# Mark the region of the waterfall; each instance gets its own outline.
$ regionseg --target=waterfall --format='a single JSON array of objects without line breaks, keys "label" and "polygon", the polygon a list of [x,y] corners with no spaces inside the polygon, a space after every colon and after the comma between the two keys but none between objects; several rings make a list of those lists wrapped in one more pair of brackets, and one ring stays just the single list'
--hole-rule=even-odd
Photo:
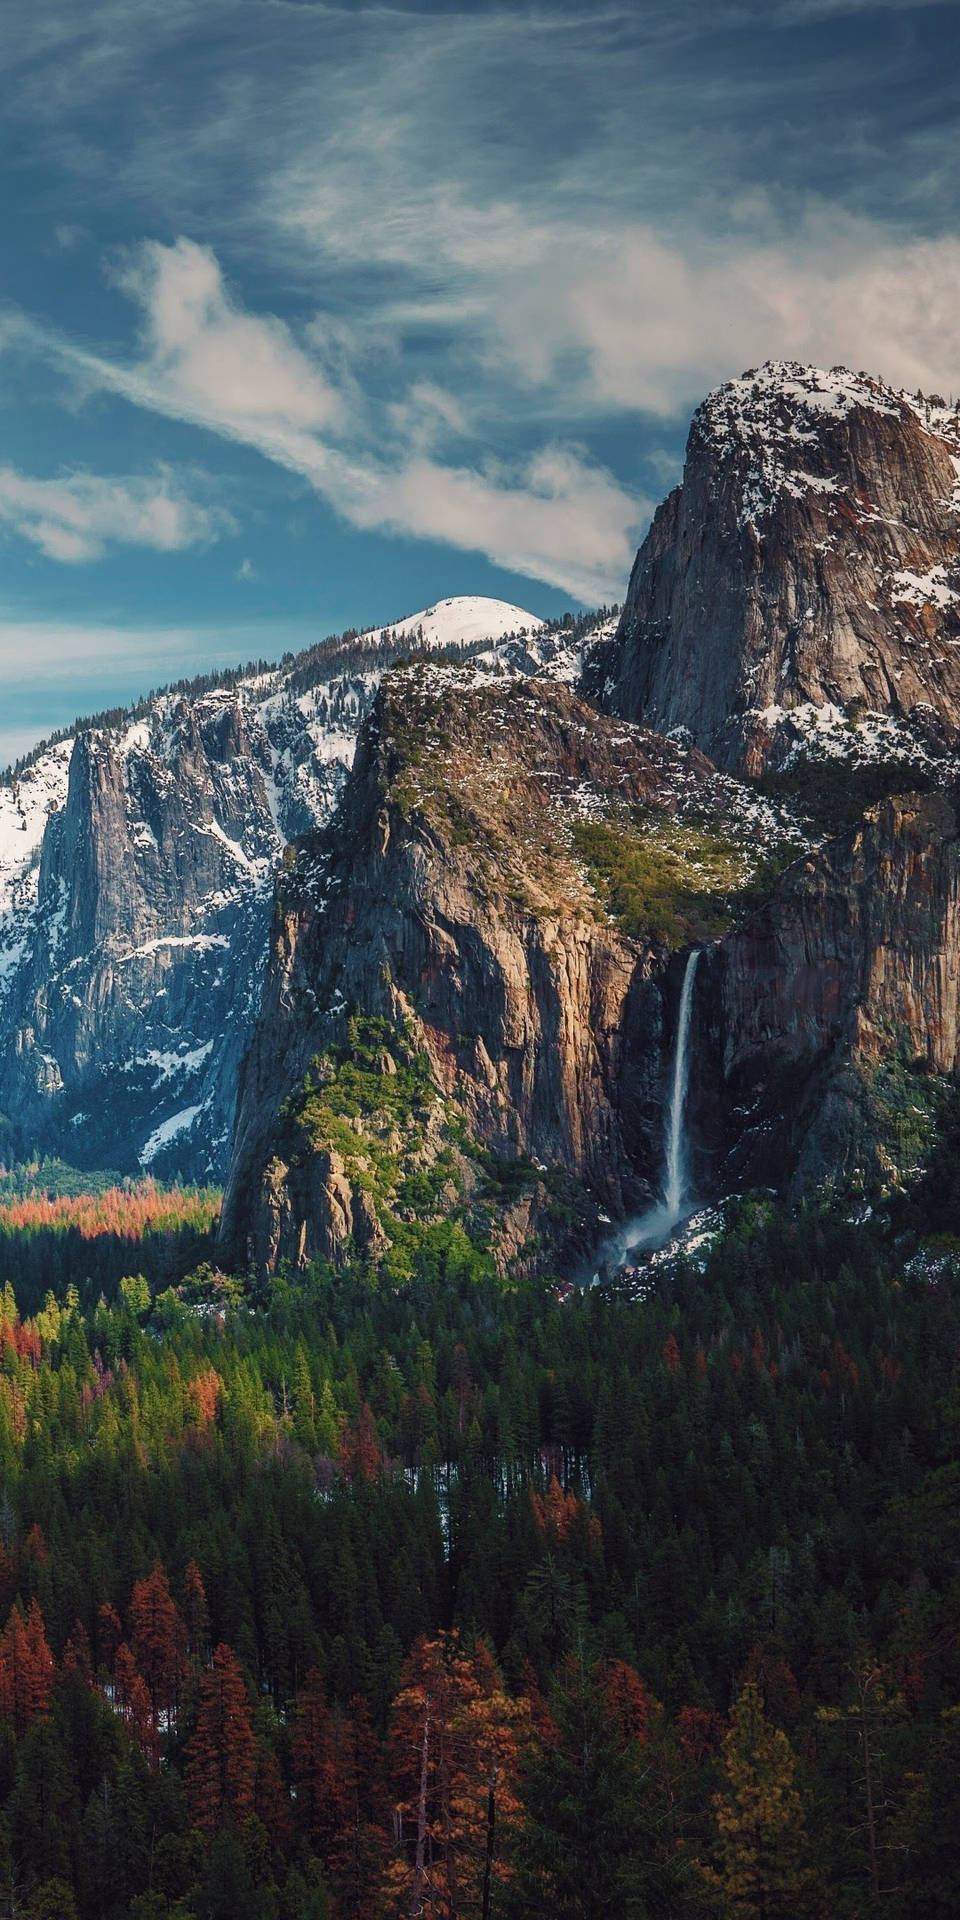
[{"label": "waterfall", "polygon": [[690,1079],[689,1040],[696,970],[701,950],[692,950],[687,959],[679,1001],[665,1140],[665,1181],[661,1200],[643,1214],[623,1223],[599,1250],[598,1261],[614,1268],[623,1264],[632,1250],[659,1246],[669,1239],[685,1215],[685,1203],[690,1199],[690,1177],[684,1120]]},{"label": "waterfall", "polygon": [[668,1216],[674,1222],[679,1219],[688,1186],[688,1172],[684,1118],[689,1082],[689,1034],[695,974],[700,955],[697,949],[688,956],[680,998],[666,1144],[666,1183],[664,1201]]}]

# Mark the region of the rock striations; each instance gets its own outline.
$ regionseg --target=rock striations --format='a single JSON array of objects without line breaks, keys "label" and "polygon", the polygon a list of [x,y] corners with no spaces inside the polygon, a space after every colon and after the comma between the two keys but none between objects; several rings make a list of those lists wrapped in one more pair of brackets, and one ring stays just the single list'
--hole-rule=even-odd
[{"label": "rock striations", "polygon": [[637,558],[621,620],[594,627],[578,687],[577,636],[535,627],[516,609],[450,602],[378,635],[349,637],[275,669],[152,699],[141,711],[52,745],[0,791],[0,1106],[22,1141],[109,1161],[194,1173],[222,1168],[238,1072],[240,1089],[221,1229],[221,1259],[262,1269],[365,1259],[402,1284],[425,1234],[437,1259],[490,1259],[516,1273],[571,1267],[613,1218],[637,1214],[662,1185],[664,1116],[685,953],[700,947],[690,1033],[689,1119],[700,1190],[895,1174],[917,1157],[935,1109],[937,1078],[960,1069],[960,565],[960,414],[941,402],[898,393],[862,375],[774,364],[717,389],[692,422],[683,484],[661,508]]},{"label": "rock striations", "polygon": [[867,811],[859,824],[786,870],[759,911],[747,917],[706,955],[701,1006],[701,1071],[698,1086],[700,1137],[714,1148],[713,1184],[792,1183],[797,1188],[853,1174],[882,1177],[915,1161],[930,1122],[936,1078],[960,1070],[960,841],[955,798],[942,790],[889,798]]},{"label": "rock striations", "polygon": [[774,362],[716,389],[693,416],[682,484],[662,505],[637,556],[617,634],[597,648],[587,666],[583,690],[606,709],[667,732],[681,726],[719,765],[752,773],[781,764],[798,742],[841,715],[888,714],[955,743],[960,715],[960,412],[939,402],[896,392],[865,376]]}]

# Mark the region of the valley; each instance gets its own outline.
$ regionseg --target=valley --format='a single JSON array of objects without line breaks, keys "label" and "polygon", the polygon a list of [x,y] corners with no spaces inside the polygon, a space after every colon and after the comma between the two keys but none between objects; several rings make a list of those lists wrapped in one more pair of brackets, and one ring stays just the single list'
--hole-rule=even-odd
[{"label": "valley", "polygon": [[39,747],[0,782],[0,1897],[30,1920],[581,1920],[949,1920],[960,1898],[953,1818],[960,1704],[958,1473],[960,1034],[960,427],[956,410],[859,375],[778,361],[716,389],[693,417],[683,483],[657,512],[620,608],[540,623],[508,602],[454,598],[387,626],[150,695]]}]

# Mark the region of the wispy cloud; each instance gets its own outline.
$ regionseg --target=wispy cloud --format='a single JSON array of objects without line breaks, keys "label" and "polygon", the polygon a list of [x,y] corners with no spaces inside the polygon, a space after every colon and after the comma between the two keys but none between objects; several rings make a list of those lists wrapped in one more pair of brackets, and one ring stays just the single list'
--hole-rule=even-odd
[{"label": "wispy cloud", "polygon": [[[788,244],[762,197],[746,209],[748,230],[672,243],[648,228],[624,225],[597,232],[559,222],[529,224],[519,209],[500,208],[496,231],[435,209],[419,239],[437,274],[457,268],[461,314],[469,316],[472,407],[432,380],[405,377],[403,342],[412,317],[404,304],[378,312],[392,397],[375,397],[363,384],[365,345],[322,315],[298,337],[277,314],[249,312],[227,286],[213,251],[183,237],[167,247],[151,241],[128,255],[116,281],[141,312],[141,353],[127,361],[98,356],[22,322],[21,337],[60,362],[79,383],[248,446],[304,480],[350,524],[481,551],[497,563],[591,600],[619,592],[651,503],[624,488],[580,446],[553,434],[535,453],[499,460],[476,449],[490,415],[509,406],[532,413],[562,387],[567,422],[641,411],[672,418],[717,380],[771,355],[864,366],[906,386],[949,391],[960,363],[960,240],[950,237],[897,244],[870,222],[813,206]],[[169,491],[112,497],[109,482],[23,483],[0,483],[0,510],[56,557],[89,558],[109,536],[173,547],[212,535],[216,522]],[[444,292],[416,310],[420,329],[449,323]],[[375,253],[374,233],[358,241]]]},{"label": "wispy cloud", "polygon": [[0,466],[0,521],[41,550],[47,557],[60,562],[88,562],[102,557],[111,546],[132,545],[170,553],[206,544],[234,528],[232,518],[223,509],[205,506],[190,498],[171,476],[113,478],[77,471],[54,478],[32,478],[9,466]]},{"label": "wispy cloud", "polygon": [[[141,305],[144,355],[128,364],[89,354],[62,338],[22,320],[17,338],[56,361],[88,390],[107,390],[140,407],[199,426],[251,448],[305,480],[352,525],[426,538],[485,553],[500,564],[560,586],[581,599],[603,598],[620,586],[649,503],[635,498],[577,448],[550,444],[518,464],[450,465],[423,452],[424,436],[397,438],[385,449],[348,380],[345,394],[334,390],[318,361],[296,342],[289,327],[274,316],[244,312],[227,290],[211,250],[182,239],[167,248],[150,242],[126,263],[118,284]],[[414,383],[410,405],[445,431],[460,431],[461,411],[438,390]],[[70,521],[65,521],[62,543],[70,541]]]},{"label": "wispy cloud", "polygon": [[288,327],[273,315],[249,315],[231,298],[213,251],[182,237],[170,247],[147,241],[131,254],[116,275],[119,286],[139,304],[144,320],[145,354],[134,375],[146,397],[153,393],[166,409],[187,419],[202,419],[208,410],[240,439],[254,438],[262,424],[273,430],[329,429],[345,423],[341,398],[325,379],[316,361],[297,346]]},{"label": "wispy cloud", "polygon": [[[650,503],[605,465],[638,471],[628,447],[654,413],[676,432],[687,409],[716,381],[772,354],[868,367],[899,383],[949,390],[960,364],[960,259],[951,171],[957,112],[950,64],[931,55],[940,0],[657,0],[592,8],[583,0],[524,5],[328,4],[313,0],[93,0],[83,19],[56,1],[18,16],[0,61],[17,74],[11,108],[58,170],[57,222],[70,235],[109,205],[112,231],[189,235],[114,255],[114,281],[140,315],[139,345],[99,352],[47,327],[21,327],[20,338],[70,372],[72,384],[245,445],[302,479],[351,526],[447,542],[590,599],[619,593]],[[53,540],[83,539],[66,519]]]}]

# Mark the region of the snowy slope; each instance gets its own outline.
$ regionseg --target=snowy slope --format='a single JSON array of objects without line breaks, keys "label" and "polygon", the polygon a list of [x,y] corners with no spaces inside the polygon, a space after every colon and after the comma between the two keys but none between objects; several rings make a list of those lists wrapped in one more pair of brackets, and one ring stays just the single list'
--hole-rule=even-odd
[{"label": "snowy slope", "polygon": [[[800,502],[811,493],[842,498],[852,486],[849,460],[838,465],[835,471],[812,471],[803,454],[809,449],[813,465],[829,440],[829,428],[857,413],[884,419],[895,429],[905,415],[917,420],[924,432],[938,437],[960,457],[960,407],[890,387],[869,376],[838,367],[827,370],[792,362],[772,361],[720,386],[709,395],[695,415],[694,432],[724,455],[741,457],[741,526],[759,530],[772,516],[785,493]],[[952,504],[960,509],[960,486]],[[960,481],[960,458],[954,463]]]},{"label": "snowy slope", "polygon": [[418,645],[428,649],[472,645],[485,640],[499,640],[509,636],[526,636],[542,630],[543,623],[535,616],[521,608],[498,600],[477,596],[462,596],[444,600],[418,613],[410,615],[386,628],[368,630],[370,636],[380,631],[384,638],[415,639]]},{"label": "snowy slope", "polygon": [[65,804],[72,741],[68,740],[41,751],[16,781],[0,786],[0,1008],[4,998],[6,984],[14,973],[24,950],[30,916],[36,904],[40,851],[49,818]]}]

